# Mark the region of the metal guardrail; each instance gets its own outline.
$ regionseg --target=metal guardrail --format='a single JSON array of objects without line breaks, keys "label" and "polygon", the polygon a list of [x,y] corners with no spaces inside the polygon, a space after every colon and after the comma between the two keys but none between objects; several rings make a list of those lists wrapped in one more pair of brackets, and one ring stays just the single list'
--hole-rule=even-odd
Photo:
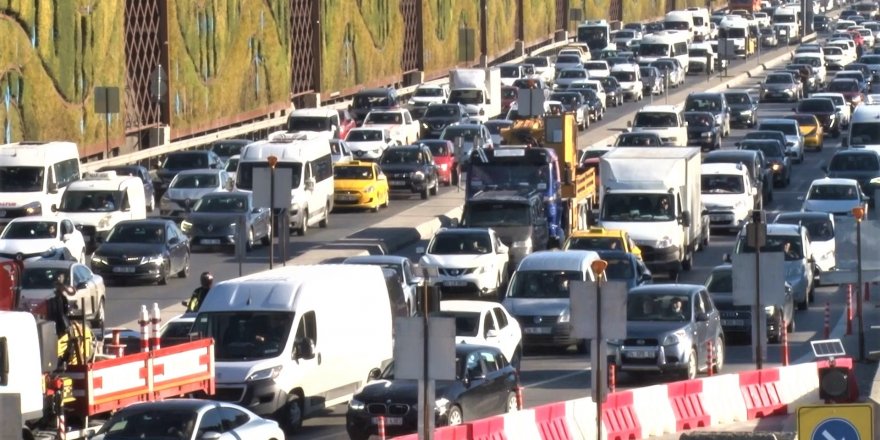
[{"label": "metal guardrail", "polygon": [[[233,127],[186,139],[148,148],[106,159],[82,163],[81,168],[83,172],[91,172],[105,166],[118,166],[143,161],[170,153],[204,146],[218,140],[239,137],[248,133],[283,126],[287,120],[287,115],[277,117],[244,125]],[[536,48],[525,55],[511,60],[503,61],[507,63],[515,63],[521,61],[527,57],[556,50],[569,44],[571,40],[567,39]],[[397,89],[398,94],[403,100],[413,93],[421,84]],[[339,102],[325,106],[325,108],[336,109],[344,109],[349,105],[350,100]],[[443,85],[448,84],[448,76],[440,79],[423,83],[431,85]]]}]

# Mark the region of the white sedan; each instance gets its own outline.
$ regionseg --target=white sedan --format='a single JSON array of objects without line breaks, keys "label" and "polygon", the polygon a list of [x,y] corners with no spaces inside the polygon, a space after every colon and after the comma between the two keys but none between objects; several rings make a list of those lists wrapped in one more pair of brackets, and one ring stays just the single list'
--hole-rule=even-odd
[{"label": "white sedan", "polygon": [[6,227],[0,235],[0,258],[17,259],[27,261],[36,259],[50,251],[65,247],[72,257],[82,263],[85,259],[85,241],[80,231],[76,229],[73,222],[65,217],[34,216],[14,218]]},{"label": "white sedan", "polygon": [[813,180],[805,197],[800,198],[803,202],[802,212],[826,212],[836,216],[852,216],[852,208],[863,207],[867,215],[867,197],[863,194],[857,181],[853,179],[837,178],[825,178]]},{"label": "white sedan", "polygon": [[445,300],[440,303],[441,315],[455,318],[456,333],[455,338],[457,344],[472,344],[493,346],[498,348],[515,368],[519,368],[522,355],[522,332],[518,321],[500,304],[496,302],[469,300]]}]

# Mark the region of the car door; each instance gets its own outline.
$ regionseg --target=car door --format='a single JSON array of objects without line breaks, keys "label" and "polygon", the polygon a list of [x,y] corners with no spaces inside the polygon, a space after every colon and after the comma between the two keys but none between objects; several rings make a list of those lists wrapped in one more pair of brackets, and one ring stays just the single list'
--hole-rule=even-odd
[{"label": "car door", "polygon": [[480,351],[486,377],[484,399],[486,403],[484,417],[496,415],[505,412],[505,408],[508,392],[506,380],[506,374],[502,369],[504,361],[496,351],[485,349]]},{"label": "car door", "polygon": [[168,250],[170,258],[170,274],[177,273],[184,264],[185,252],[185,242],[177,232],[177,228],[168,223],[166,226],[166,246]]},{"label": "car door", "polygon": [[77,263],[72,265],[71,270],[71,278],[73,287],[76,289],[75,297],[76,306],[84,312],[88,316],[92,315],[97,305],[95,295],[95,288],[94,283],[90,278],[90,271],[83,265]]},{"label": "car door", "polygon": [[250,421],[251,417],[246,413],[236,408],[228,406],[221,406],[220,411],[224,436],[230,436],[237,439],[246,439],[251,438],[258,439],[260,434],[266,434],[254,430],[252,426],[251,430],[244,426]]},{"label": "car door", "polygon": [[[692,297],[691,306],[692,304],[692,324],[694,327],[694,331],[697,347],[697,365],[700,366],[704,365],[707,357],[707,343],[714,335],[710,335],[710,328],[711,320],[708,316],[702,295],[696,292]],[[701,315],[707,319],[701,319]]]},{"label": "car door", "polygon": [[487,402],[488,398],[487,394],[490,387],[487,384],[487,378],[483,363],[483,359],[479,350],[475,350],[468,354],[465,359],[462,376],[465,385],[463,390],[459,397],[459,401],[464,419],[466,421],[482,418],[487,415],[492,404],[491,402]]},{"label": "car door", "polygon": [[[316,185],[310,189],[306,186],[302,189],[305,191],[309,216],[313,217],[323,209],[325,201],[320,198],[320,192],[315,190]],[[313,162],[310,161],[304,165],[305,178],[303,182],[313,181],[317,184],[313,166]],[[310,219],[303,219],[304,222],[308,222]]]},{"label": "car door", "polygon": [[72,221],[66,219],[61,221],[60,229],[61,233],[61,237],[64,241],[64,245],[74,257],[81,261],[84,259],[85,243],[82,234],[77,231]]},{"label": "car door", "polygon": [[499,330],[496,324],[494,316],[491,310],[483,310],[481,317],[482,324],[480,329],[481,333],[480,335],[486,346],[487,345],[497,347],[500,349],[500,337]]},{"label": "car door", "polygon": [[509,360],[513,361],[514,355],[520,342],[521,336],[519,329],[513,325],[504,310],[499,306],[493,306],[491,312],[494,316],[499,336],[499,341],[498,345],[503,353]]}]

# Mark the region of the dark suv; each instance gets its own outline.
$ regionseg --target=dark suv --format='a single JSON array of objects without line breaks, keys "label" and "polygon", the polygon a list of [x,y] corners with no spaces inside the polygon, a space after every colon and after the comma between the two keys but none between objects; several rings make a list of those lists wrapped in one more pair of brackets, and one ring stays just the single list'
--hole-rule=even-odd
[{"label": "dark suv", "polygon": [[422,199],[428,199],[429,195],[437,195],[439,186],[438,168],[435,163],[429,147],[425,145],[410,145],[408,146],[397,146],[386,149],[378,161],[382,172],[388,177],[389,189],[392,193],[396,192],[419,193]]},{"label": "dark suv", "polygon": [[392,88],[363,89],[355,94],[349,107],[349,111],[359,127],[362,124],[367,114],[374,109],[398,107],[399,103],[399,99],[396,90]]},{"label": "dark suv", "polygon": [[548,249],[549,243],[549,229],[543,201],[539,192],[528,190],[488,190],[477,193],[465,203],[462,216],[461,225],[470,228],[493,228],[501,240],[509,249],[509,271],[515,269],[523,258],[531,252]]},{"label": "dark suv", "polygon": [[447,126],[462,123],[468,119],[467,113],[465,107],[460,104],[455,103],[453,104],[431,104],[426,108],[425,113],[419,120],[421,134],[421,138],[437,138]]},{"label": "dark suv", "polygon": [[731,116],[729,107],[726,99],[724,93],[690,93],[686,99],[684,107],[684,112],[709,112],[714,116],[716,125],[720,126],[722,137],[727,137],[730,133]]},{"label": "dark suv", "polygon": [[855,148],[844,150],[840,150],[833,155],[828,165],[823,165],[822,169],[832,178],[845,178],[857,180],[862,190],[870,199],[872,206],[874,202],[874,191],[879,187],[871,183],[872,179],[880,177],[880,153],[871,149]]}]

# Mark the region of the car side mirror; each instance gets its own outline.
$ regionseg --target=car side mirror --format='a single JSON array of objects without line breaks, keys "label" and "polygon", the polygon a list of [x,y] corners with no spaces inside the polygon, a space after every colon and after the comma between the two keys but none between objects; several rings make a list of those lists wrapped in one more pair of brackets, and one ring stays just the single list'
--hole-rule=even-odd
[{"label": "car side mirror", "polygon": [[62,238],[62,241],[66,241],[70,240],[72,234],[68,233],[64,234],[63,234],[61,238]]},{"label": "car side mirror", "polygon": [[311,191],[313,191],[315,187],[316,183],[315,178],[311,177],[306,180],[305,185],[306,190]]},{"label": "car side mirror", "polygon": [[640,276],[639,278],[640,282],[645,283],[651,282],[653,281],[653,277],[651,273],[649,272],[643,272]]},{"label": "car side mirror", "polygon": [[294,352],[293,357],[294,360],[303,359],[307,360],[315,357],[315,351],[314,342],[311,338],[307,338],[303,340],[296,343]]},{"label": "car side mirror", "polygon": [[757,195],[757,188],[755,187],[751,187],[750,190],[750,195],[754,196]]},{"label": "car side mirror", "polygon": [[698,322],[705,322],[709,321],[709,317],[707,313],[703,312],[698,312],[695,316],[695,320]]},{"label": "car side mirror", "polygon": [[680,224],[685,227],[690,227],[691,223],[691,217],[689,211],[684,211],[681,213],[680,220]]},{"label": "car side mirror", "polygon": [[824,164],[820,167],[823,172],[827,174],[829,171],[828,165]]},{"label": "car side mirror", "polygon": [[726,253],[725,252],[722,256],[722,258],[723,262],[727,263],[731,263],[732,261],[730,254]]},{"label": "car side mirror", "polygon": [[497,254],[502,255],[507,254],[509,251],[508,247],[506,245],[500,244],[497,250]]},{"label": "car side mirror", "polygon": [[410,285],[414,285],[415,286],[421,285],[424,281],[425,280],[421,277],[414,276],[410,278]]},{"label": "car side mirror", "polygon": [[632,121],[627,121],[627,128],[632,128],[633,124]]}]

